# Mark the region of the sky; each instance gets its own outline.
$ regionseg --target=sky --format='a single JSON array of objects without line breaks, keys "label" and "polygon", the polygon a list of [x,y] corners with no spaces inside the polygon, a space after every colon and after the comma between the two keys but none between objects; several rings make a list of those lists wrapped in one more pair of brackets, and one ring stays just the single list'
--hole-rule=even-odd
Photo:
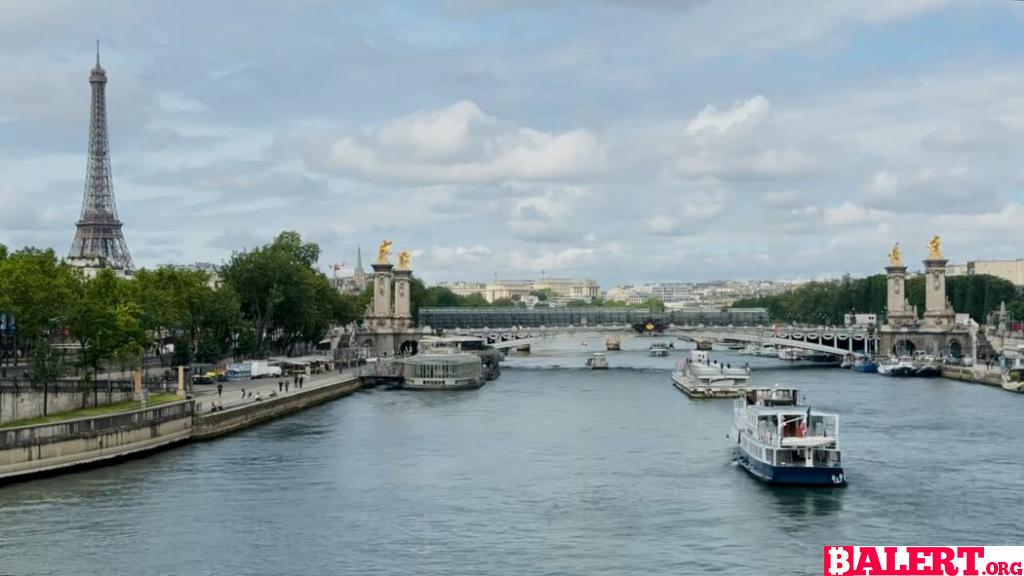
[{"label": "sky", "polygon": [[890,245],[899,241],[912,268],[936,233],[952,262],[1023,257],[1024,175],[1024,1],[728,0],[451,0],[435,2],[344,2],[329,0],[163,1],[3,0],[0,14],[0,244],[69,249],[80,210],[86,163],[90,71],[99,37],[105,69],[114,188],[125,236],[137,266],[226,261],[234,251],[265,244],[281,230],[295,230],[322,247],[321,266],[342,263],[349,274],[360,244],[367,267],[383,238],[412,253],[413,271],[428,282],[548,276],[594,278],[606,287],[636,280],[801,279],[881,273]]}]

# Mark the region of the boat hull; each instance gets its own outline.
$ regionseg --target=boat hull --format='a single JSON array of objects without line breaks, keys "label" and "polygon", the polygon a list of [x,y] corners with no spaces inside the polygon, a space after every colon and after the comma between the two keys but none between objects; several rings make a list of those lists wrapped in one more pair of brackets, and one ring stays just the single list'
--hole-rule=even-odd
[{"label": "boat hull", "polygon": [[840,487],[847,485],[842,467],[774,466],[756,459],[751,456],[740,447],[735,447],[734,454],[736,461],[753,476],[757,479],[772,485],[789,486]]},{"label": "boat hull", "polygon": [[850,369],[855,372],[868,373],[878,373],[878,367],[876,363],[870,362],[871,363],[857,364],[855,363]]},{"label": "boat hull", "polygon": [[407,390],[428,390],[432,391],[449,390],[472,390],[481,388],[485,384],[486,380],[482,378],[478,380],[470,383],[445,385],[446,384],[424,383],[406,380],[402,383],[400,387]]},{"label": "boat hull", "polygon": [[687,377],[678,373],[673,373],[672,380],[675,387],[686,395],[691,398],[735,398],[740,396],[746,391],[746,387],[734,384],[728,385],[711,385],[695,384],[691,383]]}]

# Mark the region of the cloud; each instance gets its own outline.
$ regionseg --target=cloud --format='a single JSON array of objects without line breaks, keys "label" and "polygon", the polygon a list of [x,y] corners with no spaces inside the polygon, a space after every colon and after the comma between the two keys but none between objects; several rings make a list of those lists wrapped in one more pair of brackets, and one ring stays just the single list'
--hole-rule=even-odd
[{"label": "cloud", "polygon": [[512,250],[508,257],[508,266],[511,270],[519,272],[531,272],[535,273],[545,271],[549,274],[559,274],[565,272],[577,272],[594,263],[599,252],[597,248],[577,247],[568,247],[560,249],[543,249],[530,251],[520,250]]},{"label": "cloud", "polygon": [[734,103],[729,109],[720,111],[713,105],[708,105],[687,124],[685,130],[687,134],[692,136],[704,133],[718,134],[725,133],[745,125],[755,125],[766,117],[770,109],[770,102],[763,95],[757,95],[745,101]]},{"label": "cloud", "polygon": [[432,263],[443,266],[454,264],[478,263],[492,256],[492,250],[485,246],[475,245],[473,246],[436,246],[430,250],[429,255]]},{"label": "cloud", "polygon": [[473,102],[461,101],[445,108],[418,112],[357,133],[344,134],[302,146],[307,165],[317,171],[377,182],[399,182],[417,184],[473,184],[515,181],[574,180],[600,171],[604,162],[604,152],[596,136],[587,130],[577,129],[560,132],[547,132],[511,124],[485,113]]},{"label": "cloud", "polygon": [[869,223],[877,223],[888,215],[884,212],[870,209],[860,205],[847,201],[837,207],[824,209],[824,221],[826,225],[833,226],[838,226],[855,225]]}]

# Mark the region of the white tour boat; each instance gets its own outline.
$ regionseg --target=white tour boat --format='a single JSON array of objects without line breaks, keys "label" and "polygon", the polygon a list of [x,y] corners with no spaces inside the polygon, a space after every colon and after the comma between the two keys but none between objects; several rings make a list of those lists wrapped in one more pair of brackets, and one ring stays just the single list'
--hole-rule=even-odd
[{"label": "white tour boat", "polygon": [[426,352],[418,354],[403,360],[403,388],[414,390],[459,390],[480,388],[486,381],[481,357],[475,354],[448,348],[436,348]]},{"label": "white tour boat", "polygon": [[669,348],[667,344],[661,343],[655,343],[650,345],[649,350],[649,356],[662,357],[669,355]]},{"label": "white tour boat", "polygon": [[594,354],[586,360],[585,367],[592,370],[599,369],[608,369],[609,365],[607,359],[604,354],[599,352]]},{"label": "white tour boat", "polygon": [[797,388],[752,388],[735,401],[734,412],[735,455],[736,461],[758,479],[771,484],[811,486],[843,486],[846,482],[842,466],[839,439],[839,418],[837,414],[819,412],[799,403]]},{"label": "white tour boat", "polygon": [[720,362],[710,361],[707,351],[693,350],[691,355],[672,376],[674,386],[691,397],[700,398],[722,398],[739,396],[747,389],[746,385],[751,375],[749,367],[734,367]]}]

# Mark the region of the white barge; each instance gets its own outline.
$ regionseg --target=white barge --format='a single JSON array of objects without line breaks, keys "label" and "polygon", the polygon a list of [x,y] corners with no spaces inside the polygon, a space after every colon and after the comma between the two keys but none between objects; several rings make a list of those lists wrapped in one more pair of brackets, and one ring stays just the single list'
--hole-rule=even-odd
[{"label": "white barge", "polygon": [[751,375],[749,367],[737,367],[710,360],[707,351],[693,350],[689,358],[672,375],[673,384],[678,389],[693,398],[722,398],[737,397],[747,390],[747,383]]}]

